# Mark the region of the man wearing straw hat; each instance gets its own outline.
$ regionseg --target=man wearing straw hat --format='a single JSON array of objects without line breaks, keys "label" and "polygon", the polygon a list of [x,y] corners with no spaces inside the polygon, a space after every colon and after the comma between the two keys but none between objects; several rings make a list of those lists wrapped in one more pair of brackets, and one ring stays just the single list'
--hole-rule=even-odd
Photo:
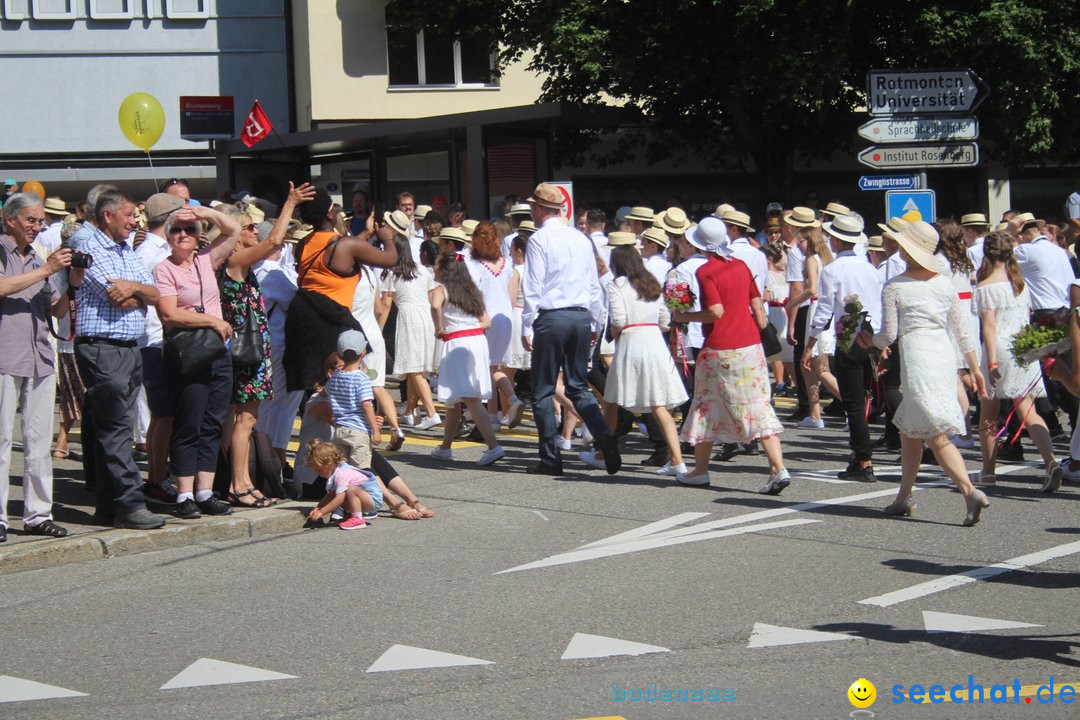
[{"label": "man wearing straw hat", "polygon": [[745,263],[749,268],[762,297],[765,295],[765,287],[768,276],[768,261],[765,255],[751,244],[747,236],[755,231],[750,225],[750,219],[748,214],[735,210],[730,210],[722,214],[722,219],[726,225],[732,253],[735,258]]},{"label": "man wearing straw hat", "polygon": [[988,221],[984,213],[969,213],[962,215],[960,223],[963,237],[968,249],[967,253],[977,272],[981,266],[984,254],[983,247],[984,238],[988,231]]},{"label": "man wearing straw hat", "polygon": [[518,230],[522,221],[529,220],[531,216],[530,206],[526,203],[515,203],[511,207],[507,215],[507,219],[511,227],[511,232],[502,239],[502,250],[505,257],[509,258],[511,247],[513,240],[518,234]]},{"label": "man wearing straw hat", "polygon": [[641,243],[641,254],[644,266],[663,288],[672,266],[666,259],[665,254],[670,242],[668,235],[661,227],[654,226],[645,230],[640,237]]},{"label": "man wearing straw hat", "polygon": [[540,462],[529,470],[535,474],[560,475],[563,471],[561,454],[557,446],[553,399],[558,373],[562,370],[567,395],[597,442],[603,454],[607,474],[616,474],[622,466],[617,441],[607,426],[600,409],[586,382],[587,365],[591,347],[597,340],[604,309],[592,240],[576,229],[566,226],[560,218],[563,194],[554,186],[542,182],[527,200],[531,206],[532,218],[539,228],[529,241],[526,253],[526,273],[522,321],[523,347],[532,353],[531,370],[534,415],[538,430]]},{"label": "man wearing straw hat", "polygon": [[[867,240],[862,219],[853,215],[841,215],[823,225],[823,229],[830,237],[830,244],[836,258],[821,272],[818,307],[810,322],[810,337],[802,358],[803,369],[809,372],[813,349],[822,332],[834,332],[844,315],[845,299],[850,295],[857,296],[867,314],[863,327],[872,331],[880,325],[882,287],[876,268],[855,253],[855,245],[864,245]],[[867,482],[875,481],[872,459],[872,449],[865,411],[867,392],[871,379],[870,357],[865,350],[852,343],[851,351],[843,352],[838,345],[835,355],[835,373],[847,419],[852,458],[847,469],[839,475],[840,479]]]},{"label": "man wearing straw hat", "polygon": [[626,216],[626,220],[629,224],[631,233],[632,232],[639,237],[648,227],[652,226],[655,216],[653,209],[649,207],[641,206],[636,206],[631,208],[631,212]]},{"label": "man wearing straw hat", "polygon": [[58,197],[51,197],[44,200],[43,210],[50,224],[37,236],[34,243],[46,257],[57,249],[61,243],[61,231],[64,219],[68,214],[63,200]]}]

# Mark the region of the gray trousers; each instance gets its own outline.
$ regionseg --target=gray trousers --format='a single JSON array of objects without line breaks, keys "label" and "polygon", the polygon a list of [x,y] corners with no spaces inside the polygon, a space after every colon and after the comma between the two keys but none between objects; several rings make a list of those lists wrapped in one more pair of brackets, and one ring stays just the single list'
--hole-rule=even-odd
[{"label": "gray trousers", "polygon": [[32,378],[0,375],[0,526],[8,527],[6,510],[9,497],[10,465],[16,412],[20,413],[24,461],[23,482],[23,524],[32,527],[52,518],[53,490],[52,461],[49,453],[52,440],[56,375]]}]

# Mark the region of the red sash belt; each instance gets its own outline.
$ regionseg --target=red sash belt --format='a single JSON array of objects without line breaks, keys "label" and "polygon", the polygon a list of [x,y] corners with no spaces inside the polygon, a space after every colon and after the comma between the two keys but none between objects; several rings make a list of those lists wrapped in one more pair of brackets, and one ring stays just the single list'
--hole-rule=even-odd
[{"label": "red sash belt", "polygon": [[966,292],[959,292],[957,297],[961,300],[968,300],[972,299],[972,292],[968,291]]},{"label": "red sash belt", "polygon": [[446,342],[463,337],[475,336],[484,334],[484,328],[475,328],[455,331],[448,333],[444,333],[441,338]]},{"label": "red sash belt", "polygon": [[623,326],[623,330],[636,327],[659,327],[657,323],[634,323]]},{"label": "red sash belt", "polygon": [[773,307],[785,307],[787,303],[787,300],[781,301],[775,301],[771,300],[766,302],[768,302],[768,306]]}]

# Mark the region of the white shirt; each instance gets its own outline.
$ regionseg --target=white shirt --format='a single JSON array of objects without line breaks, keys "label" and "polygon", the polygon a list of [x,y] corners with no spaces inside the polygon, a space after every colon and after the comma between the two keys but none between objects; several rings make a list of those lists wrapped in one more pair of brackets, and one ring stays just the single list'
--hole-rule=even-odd
[{"label": "white shirt", "polygon": [[745,263],[749,268],[758,287],[760,295],[764,297],[768,274],[768,262],[764,253],[750,244],[747,238],[742,237],[730,242],[730,249],[734,257]]},{"label": "white shirt", "polygon": [[525,337],[532,338],[532,327],[539,311],[575,307],[588,308],[593,332],[599,332],[604,311],[604,306],[592,241],[577,229],[565,225],[559,217],[547,219],[528,242],[526,253],[526,268],[522,332]]},{"label": "white shirt", "polygon": [[44,257],[46,258],[60,247],[61,241],[61,231],[63,223],[60,220],[51,224],[35,238],[34,244],[40,248]]},{"label": "white shirt", "polygon": [[[592,232],[589,237],[593,242],[599,254],[606,266],[610,266],[611,247],[607,247],[608,239],[604,232]],[[659,281],[663,284],[663,278]]]},{"label": "white shirt", "polygon": [[834,315],[838,318],[844,314],[844,298],[851,294],[857,295],[868,315],[867,321],[874,332],[879,330],[882,316],[882,283],[877,269],[873,265],[857,256],[853,251],[848,250],[838,254],[832,262],[825,266],[819,279],[818,305],[811,320],[810,336],[818,339]]},{"label": "white shirt", "polygon": [[[171,255],[171,249],[165,239],[152,232],[147,232],[145,239],[135,251],[135,256],[142,262],[145,269],[152,275],[156,266]],[[147,304],[146,313],[146,319],[144,333],[138,342],[138,347],[161,347],[163,343],[163,327],[154,306]]]},{"label": "white shirt", "polygon": [[[694,303],[689,312],[697,312],[701,310],[700,301],[700,288],[697,278],[696,271],[708,261],[703,255],[697,253],[675,266],[676,282],[681,283],[687,283],[694,296]],[[687,346],[699,349],[704,346],[704,336],[701,323],[692,322],[688,324],[686,338]]]},{"label": "white shirt", "polygon": [[885,261],[879,269],[884,268],[882,275],[882,285],[895,277],[900,275],[905,272],[907,268],[906,262],[902,257],[898,250]]},{"label": "white shirt", "polygon": [[1025,281],[1030,289],[1033,308],[1037,310],[1062,308],[1069,306],[1069,287],[1075,279],[1067,252],[1044,236],[1039,236],[1030,242],[1019,245],[1014,251],[1014,256],[1019,264]]},{"label": "white shirt", "polygon": [[984,237],[980,236],[975,241],[967,250],[967,254],[974,266],[975,273],[977,273],[981,265],[984,258]]},{"label": "white shirt", "polygon": [[504,237],[502,241],[502,251],[504,256],[508,259],[511,257],[512,243],[514,238],[518,235],[518,231],[514,231]]},{"label": "white shirt", "polygon": [[649,272],[654,276],[663,288],[668,274],[672,268],[671,264],[668,262],[662,253],[657,254],[644,259],[644,265]]},{"label": "white shirt", "polygon": [[[805,283],[804,272],[806,259],[804,255],[797,244],[790,248],[787,254],[786,282],[788,283],[790,297],[792,283]],[[811,300],[806,300],[799,307],[808,307]]]},{"label": "white shirt", "polygon": [[255,266],[254,270],[266,308],[271,347],[274,353],[283,353],[285,345],[285,322],[289,304],[297,292],[297,272],[293,263],[285,262],[285,257],[274,260],[263,260]]},{"label": "white shirt", "polygon": [[422,234],[418,235],[413,234],[409,239],[409,244],[414,262],[417,266],[421,266],[420,251],[421,246],[424,241],[424,238]]}]

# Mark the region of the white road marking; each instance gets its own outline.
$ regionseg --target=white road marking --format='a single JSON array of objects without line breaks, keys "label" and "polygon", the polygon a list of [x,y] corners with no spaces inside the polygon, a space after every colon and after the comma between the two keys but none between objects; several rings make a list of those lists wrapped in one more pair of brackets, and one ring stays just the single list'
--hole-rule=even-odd
[{"label": "white road marking", "polygon": [[218,685],[290,679],[296,678],[296,676],[244,665],[206,658],[201,658],[190,665],[162,686],[160,690]]},{"label": "white road marking", "polygon": [[862,638],[853,635],[801,629],[773,625],[755,622],[747,647],[756,648],[847,640],[857,640]]},{"label": "white road marking", "polygon": [[550,522],[549,518],[542,512],[539,510],[535,510],[535,509],[531,511],[545,521]]},{"label": "white road marking", "polygon": [[16,702],[86,696],[86,693],[71,690],[64,688],[6,675],[0,675],[0,703]]},{"label": "white road marking", "polygon": [[686,512],[648,524],[638,528],[583,545],[578,549],[611,545],[638,539],[684,524],[691,521],[705,517],[711,514],[706,512]]},{"label": "white road marking", "polygon": [[1044,627],[1041,625],[991,618],[927,611],[922,611],[924,626],[928,633],[969,633],[993,630]]},{"label": "white road marking", "polygon": [[669,648],[603,636],[581,633],[575,633],[561,657],[563,660],[607,657],[614,656],[636,656],[645,654],[670,652]]},{"label": "white road marking", "polygon": [[365,672],[370,673],[390,671],[494,664],[493,662],[466,656],[399,644],[395,644],[381,655]]},{"label": "white road marking", "polygon": [[892,592],[858,601],[861,604],[887,607],[995,576],[1080,552],[1080,541],[1075,541],[1017,557],[1003,562],[977,568],[953,575],[939,578]]}]

